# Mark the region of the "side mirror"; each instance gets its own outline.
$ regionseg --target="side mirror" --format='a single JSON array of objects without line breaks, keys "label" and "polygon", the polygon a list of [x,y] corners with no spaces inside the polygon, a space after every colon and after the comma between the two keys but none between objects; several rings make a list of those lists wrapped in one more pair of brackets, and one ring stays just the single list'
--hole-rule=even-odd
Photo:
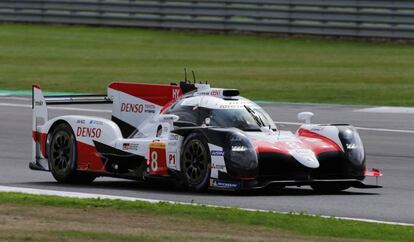
[{"label": "side mirror", "polygon": [[299,112],[297,116],[299,120],[305,121],[306,124],[310,124],[311,122],[311,120],[314,115],[312,112],[301,112],[300,114]]},{"label": "side mirror", "polygon": [[158,117],[158,121],[161,123],[171,123],[179,120],[179,116],[171,114],[160,114]]}]

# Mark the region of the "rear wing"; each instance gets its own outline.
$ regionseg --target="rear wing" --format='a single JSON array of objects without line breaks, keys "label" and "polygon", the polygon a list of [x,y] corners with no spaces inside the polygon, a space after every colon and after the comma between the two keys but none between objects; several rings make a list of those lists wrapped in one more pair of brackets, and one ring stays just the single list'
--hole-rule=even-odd
[{"label": "rear wing", "polygon": [[48,120],[48,114],[47,105],[63,105],[86,104],[109,104],[113,103],[112,99],[105,95],[101,94],[73,95],[44,96],[39,85],[35,84],[32,87],[32,110],[33,114],[32,127],[32,131],[36,133],[37,126],[42,125]]},{"label": "rear wing", "polygon": [[64,105],[87,104],[112,104],[113,102],[111,98],[104,94],[97,94],[75,95],[60,95],[44,96],[39,85],[35,84],[32,87],[32,102],[33,118],[39,118],[43,119],[43,123],[47,121],[48,117],[47,106],[50,105]]}]

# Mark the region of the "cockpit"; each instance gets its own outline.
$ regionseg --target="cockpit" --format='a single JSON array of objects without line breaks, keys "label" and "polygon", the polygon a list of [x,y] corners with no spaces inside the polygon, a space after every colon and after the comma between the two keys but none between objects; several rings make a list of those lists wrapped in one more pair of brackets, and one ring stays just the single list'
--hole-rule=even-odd
[{"label": "cockpit", "polygon": [[262,127],[266,127],[276,131],[276,126],[270,116],[261,107],[249,100],[241,97],[231,99],[227,99],[211,96],[194,96],[190,97],[184,98],[172,106],[170,108],[166,113],[174,114],[180,117],[179,122],[189,124],[192,126],[199,126],[204,125],[223,128],[228,128],[233,127],[238,128],[244,131],[260,131]]}]

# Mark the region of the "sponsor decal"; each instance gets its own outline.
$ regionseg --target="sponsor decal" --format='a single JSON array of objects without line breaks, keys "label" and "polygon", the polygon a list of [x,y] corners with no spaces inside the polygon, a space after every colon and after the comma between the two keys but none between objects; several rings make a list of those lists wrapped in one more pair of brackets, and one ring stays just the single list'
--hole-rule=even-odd
[{"label": "sponsor decal", "polygon": [[173,100],[177,99],[179,97],[180,89],[172,89],[172,96]]},{"label": "sponsor decal", "polygon": [[175,117],[173,116],[163,116],[162,119],[163,121],[168,122],[174,121]]},{"label": "sponsor decal", "polygon": [[33,103],[35,103],[35,106],[42,106],[43,105],[43,101],[37,100]]},{"label": "sponsor decal", "polygon": [[101,135],[102,134],[102,130],[99,128],[80,127],[79,127],[77,129],[76,136],[81,137],[99,138]]},{"label": "sponsor decal", "polygon": [[210,93],[205,91],[201,92],[198,92],[197,95],[210,95]]},{"label": "sponsor decal", "polygon": [[90,120],[89,123],[89,124],[96,125],[102,125],[105,124],[101,121],[94,120]]},{"label": "sponsor decal", "polygon": [[236,104],[232,105],[220,105],[219,108],[222,109],[240,109],[244,108],[244,106],[239,104]]},{"label": "sponsor decal", "polygon": [[169,136],[169,140],[178,140],[179,138],[179,136],[175,134],[170,134]]},{"label": "sponsor decal", "polygon": [[218,188],[227,189],[233,189],[231,190],[239,189],[240,187],[240,182],[232,181],[227,181],[216,179],[210,179],[210,186]]},{"label": "sponsor decal", "polygon": [[122,103],[121,106],[121,112],[139,113],[142,113],[144,110],[144,105],[142,104],[125,103],[124,103]]},{"label": "sponsor decal", "polygon": [[123,150],[138,150],[139,144],[129,143],[124,143],[122,147],[123,147]]},{"label": "sponsor decal", "polygon": [[156,109],[156,106],[152,104],[145,104],[145,109]]},{"label": "sponsor decal", "polygon": [[224,152],[219,150],[212,150],[211,152],[211,156],[223,156],[224,154]]},{"label": "sponsor decal", "polygon": [[79,124],[85,124],[85,120],[77,120],[76,123]]},{"label": "sponsor decal", "polygon": [[210,93],[211,96],[220,96],[220,90],[212,90]]},{"label": "sponsor decal", "polygon": [[213,163],[212,167],[215,169],[221,170],[225,170],[226,166],[225,165],[221,165]]},{"label": "sponsor decal", "polygon": [[173,147],[177,146],[177,142],[173,141],[175,142],[168,142],[169,146]]},{"label": "sponsor decal", "polygon": [[144,112],[147,113],[155,113],[156,106],[152,104],[145,104],[144,107]]},{"label": "sponsor decal", "polygon": [[155,148],[164,149],[165,149],[165,145],[166,147],[165,143],[155,142],[152,143],[148,146],[151,148],[157,149]]},{"label": "sponsor decal", "polygon": [[316,132],[319,132],[325,129],[323,128],[325,127],[314,127],[309,130]]}]

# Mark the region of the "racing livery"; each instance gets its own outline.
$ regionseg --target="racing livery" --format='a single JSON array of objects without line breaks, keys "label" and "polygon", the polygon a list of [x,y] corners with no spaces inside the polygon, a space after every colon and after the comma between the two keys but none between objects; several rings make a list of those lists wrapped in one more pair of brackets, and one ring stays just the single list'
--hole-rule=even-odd
[{"label": "racing livery", "polygon": [[[50,171],[58,182],[69,183],[89,183],[99,176],[108,176],[139,180],[147,180],[158,179],[172,181],[194,191],[202,191],[208,189],[236,190],[264,188],[271,186],[301,186],[310,185],[313,189],[323,192],[337,192],[351,187],[364,188],[378,188],[378,185],[367,185],[362,182],[366,176],[382,176],[381,171],[374,169],[370,171],[366,169],[364,148],[358,132],[354,127],[344,124],[314,124],[310,122],[313,114],[309,112],[299,113],[298,117],[306,122],[295,133],[279,130],[272,119],[260,106],[249,100],[240,96],[237,89],[212,88],[207,84],[190,83],[186,81],[179,84],[163,85],[115,82],[108,85],[107,95],[43,96],[39,85],[33,85],[33,116],[32,125],[33,153],[30,169]],[[47,105],[80,104],[92,103],[112,103],[111,120],[92,116],[67,115],[49,119]]]}]

